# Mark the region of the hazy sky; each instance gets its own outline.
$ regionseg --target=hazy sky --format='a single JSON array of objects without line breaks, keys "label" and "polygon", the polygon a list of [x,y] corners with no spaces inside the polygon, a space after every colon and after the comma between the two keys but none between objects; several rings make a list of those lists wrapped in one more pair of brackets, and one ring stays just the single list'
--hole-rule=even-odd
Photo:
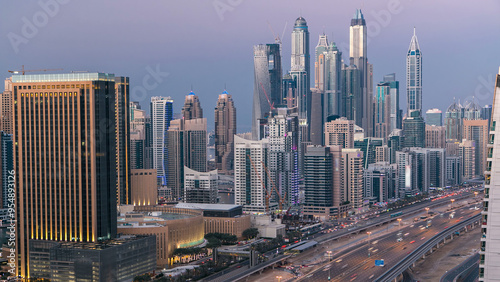
[{"label": "hazy sky", "polygon": [[54,0],[24,1],[2,0],[0,11],[0,70],[6,77],[10,76],[7,70],[18,69],[24,64],[26,69],[63,68],[63,72],[76,71],[102,71],[130,77],[132,100],[139,101],[144,108],[149,108],[150,96],[172,96],[175,112],[179,112],[192,85],[194,92],[199,96],[209,123],[209,129],[213,129],[214,109],[218,95],[226,88],[235,100],[239,132],[250,131],[253,88],[253,45],[275,42],[268,22],[280,37],[286,22],[282,53],[283,70],[290,70],[290,35],[295,20],[300,14],[306,19],[309,27],[312,64],[319,34],[324,32],[342,49],[344,60],[348,60],[349,25],[356,8],[362,8],[369,30],[368,59],[374,66],[374,83],[381,81],[384,74],[395,72],[401,86],[401,108],[406,110],[405,57],[415,25],[423,57],[423,108],[439,107],[444,112],[455,97],[462,99],[476,95],[481,105],[492,103],[494,78],[500,64],[500,2],[496,0],[473,1],[453,0],[379,0],[368,1],[326,0],[303,1],[293,0],[126,0],[100,1]]}]

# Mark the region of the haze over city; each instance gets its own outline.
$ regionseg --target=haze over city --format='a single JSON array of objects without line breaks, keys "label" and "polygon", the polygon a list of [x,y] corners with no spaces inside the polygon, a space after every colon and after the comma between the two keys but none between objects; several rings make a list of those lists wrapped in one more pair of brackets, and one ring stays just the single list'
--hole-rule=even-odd
[{"label": "haze over city", "polygon": [[[253,59],[252,46],[261,43],[274,43],[274,37],[268,25],[282,38],[282,57],[283,71],[290,70],[290,36],[295,19],[301,14],[307,21],[310,33],[310,49],[314,51],[319,35],[324,32],[343,51],[343,60],[348,62],[349,24],[355,9],[361,8],[367,21],[369,42],[368,59],[374,66],[374,83],[381,82],[383,75],[394,72],[401,83],[401,93],[405,93],[405,55],[415,26],[424,55],[423,110],[436,106],[444,112],[455,97],[464,99],[475,94],[481,105],[491,103],[493,75],[496,71],[499,54],[495,49],[500,43],[500,37],[494,36],[499,23],[500,2],[494,0],[482,1],[476,4],[468,1],[409,1],[405,0],[379,1],[234,1],[217,0],[211,1],[89,1],[61,1],[60,9],[28,39],[14,48],[8,36],[9,32],[21,36],[25,18],[31,22],[36,13],[43,10],[37,2],[3,1],[0,16],[3,20],[0,31],[4,38],[0,43],[0,67],[7,78],[7,70],[19,70],[24,63],[27,69],[62,69],[66,72],[75,71],[97,71],[123,74],[130,77],[131,89],[142,84],[142,80],[148,73],[147,66],[169,74],[144,95],[140,91],[135,99],[132,91],[131,100],[148,103],[150,96],[171,96],[174,100],[174,112],[180,112],[184,98],[192,89],[198,95],[203,106],[208,109],[214,107],[218,95],[226,88],[233,97],[237,110],[238,132],[249,132],[251,128],[251,108],[253,89]],[[213,115],[207,115],[209,130],[213,129]],[[401,96],[402,109],[406,102],[405,94]]]}]

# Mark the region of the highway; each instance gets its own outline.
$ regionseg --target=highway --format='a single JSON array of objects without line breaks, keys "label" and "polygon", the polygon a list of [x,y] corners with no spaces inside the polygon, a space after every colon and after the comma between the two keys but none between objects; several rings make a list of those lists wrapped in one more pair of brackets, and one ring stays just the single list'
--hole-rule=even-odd
[{"label": "highway", "polygon": [[[370,240],[352,248],[349,252],[340,253],[332,255],[332,262],[308,275],[301,277],[300,281],[328,281],[329,274],[332,281],[371,281],[377,278],[385,272],[387,267],[395,264],[430,238],[438,233],[462,220],[469,218],[480,213],[480,210],[472,210],[468,207],[464,207],[451,212],[447,212],[435,216],[432,220],[431,226],[426,229],[427,219],[400,229],[394,232],[375,239]],[[375,260],[380,260],[384,259],[385,267],[375,266]],[[452,219],[450,215],[454,213]],[[400,242],[397,238],[401,238]]]}]

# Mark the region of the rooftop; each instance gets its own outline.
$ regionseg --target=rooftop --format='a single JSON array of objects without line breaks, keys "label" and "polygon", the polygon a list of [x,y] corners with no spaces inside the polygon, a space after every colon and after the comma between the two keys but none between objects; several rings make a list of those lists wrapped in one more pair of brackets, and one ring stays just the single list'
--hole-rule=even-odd
[{"label": "rooftop", "polygon": [[207,204],[187,203],[179,203],[174,207],[179,208],[191,209],[204,210],[214,210],[227,211],[240,207],[239,205],[223,204]]},{"label": "rooftop", "polygon": [[22,75],[12,75],[12,83],[47,82],[61,82],[84,81],[114,81],[116,75],[105,73],[68,73],[64,74],[44,74]]}]

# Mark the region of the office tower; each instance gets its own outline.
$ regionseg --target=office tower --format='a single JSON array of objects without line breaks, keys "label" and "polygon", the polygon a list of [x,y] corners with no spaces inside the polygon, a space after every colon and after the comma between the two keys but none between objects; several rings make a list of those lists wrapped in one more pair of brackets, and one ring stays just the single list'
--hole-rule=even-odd
[{"label": "office tower", "polygon": [[462,182],[462,158],[459,156],[449,156],[447,153],[446,160],[446,185],[449,186],[456,186],[461,184]]},{"label": "office tower", "polygon": [[341,152],[342,148],[339,146],[321,146],[311,145],[307,147],[304,162],[304,174],[305,192],[304,202],[304,214],[319,216],[331,216],[340,217],[346,214],[350,205],[344,203],[347,201],[342,199],[347,195],[341,194],[341,171],[340,166],[342,157]]},{"label": "office tower", "polygon": [[152,147],[153,142],[152,137],[153,134],[152,129],[152,121],[151,116],[147,116],[146,115],[144,124],[145,128],[145,147],[144,154],[145,152],[144,161],[144,165],[145,169],[152,169],[154,168],[153,163],[153,145]]},{"label": "office tower", "polygon": [[129,94],[129,77],[115,77],[115,118],[116,150],[116,159],[117,181],[116,185],[117,189],[117,196],[118,204],[131,204],[130,169],[130,139]]},{"label": "office tower", "polygon": [[402,198],[413,195],[413,187],[416,187],[416,157],[414,153],[406,149],[403,151],[396,151],[397,181],[397,197]]},{"label": "office tower", "polygon": [[476,147],[477,145],[475,140],[464,140],[459,144],[459,155],[463,162],[462,171],[461,173],[463,181],[468,181],[466,180],[474,179],[480,173],[476,171],[476,160],[477,162],[476,153]]},{"label": "office tower", "polygon": [[414,29],[414,33],[410,43],[409,49],[407,54],[406,67],[407,93],[407,101],[408,105],[407,114],[410,115],[411,110],[418,110],[420,114],[422,110],[422,54],[420,50],[416,34],[415,33],[415,27]]},{"label": "office tower", "polygon": [[375,163],[376,161],[376,151],[378,147],[382,147],[384,144],[384,139],[382,138],[366,137],[362,139],[358,139],[354,140],[354,148],[361,150],[363,153],[363,168],[367,168],[369,164]]},{"label": "office tower", "polygon": [[3,93],[0,93],[0,130],[5,132],[7,134],[13,134],[13,120],[12,120],[13,102],[12,104],[13,99],[12,90],[13,92],[12,81],[10,77],[5,80],[5,89]]},{"label": "office tower", "polygon": [[303,17],[298,17],[295,22],[291,37],[291,75],[296,79],[299,110],[299,118],[310,120],[310,78],[311,74],[310,69],[309,35],[307,23]]},{"label": "office tower", "polygon": [[224,90],[219,96],[215,110],[215,132],[214,136],[215,146],[215,160],[217,169],[223,173],[229,173],[233,171],[234,167],[234,136],[237,132],[236,115],[236,110],[232,96],[228,94],[228,92]]},{"label": "office tower", "polygon": [[436,108],[431,108],[433,109],[429,109],[426,113],[426,119],[425,121],[427,125],[443,126],[442,117],[442,111]]},{"label": "office tower", "polygon": [[192,91],[186,96],[184,105],[182,109],[182,115],[185,120],[196,119],[203,118],[203,111],[200,104],[199,97]]},{"label": "office tower", "polygon": [[9,182],[9,178],[10,172],[14,169],[13,150],[13,143],[12,134],[8,134],[0,130],[0,184],[1,190],[0,197],[0,208],[4,209],[8,208],[9,201],[8,200]]},{"label": "office tower", "polygon": [[490,128],[491,115],[492,111],[492,106],[490,105],[485,105],[481,110],[480,119],[483,119],[488,120],[488,128]]},{"label": "office tower", "polygon": [[370,84],[370,80],[372,66],[369,67],[367,53],[367,26],[363,15],[360,9],[357,9],[351,21],[350,28],[350,66],[356,66],[359,71],[360,84],[360,100],[357,101],[356,108],[357,114],[359,118],[354,119],[357,125],[362,127],[367,135],[371,137],[372,135],[372,95],[369,94],[372,90]]},{"label": "office tower", "polygon": [[[341,95],[341,80],[342,54],[333,42],[329,43],[326,35],[320,35],[318,46],[316,47],[315,78],[315,87],[324,93],[324,109],[323,109],[325,117],[333,115],[341,115],[340,111]],[[312,105],[312,115],[317,108]]]},{"label": "office tower", "polygon": [[324,91],[326,87],[325,88],[326,80],[326,68],[325,66],[326,62],[325,57],[328,46],[328,40],[326,34],[321,34],[323,35],[319,35],[319,40],[315,50],[315,88],[321,90],[319,91]]},{"label": "office tower", "polygon": [[278,108],[276,113],[268,119],[268,128],[269,136],[267,137],[269,141],[268,150],[267,170],[268,178],[268,189],[274,189],[273,196],[276,203],[281,199],[282,207],[287,208],[293,205],[299,204],[299,168],[298,163],[299,153],[298,149],[299,145],[299,129],[297,116],[288,116],[286,108]]},{"label": "office tower", "polygon": [[367,169],[363,171],[364,198],[370,200],[371,203],[386,202],[389,200],[387,199],[395,198],[395,184],[396,166],[385,162],[370,164]]},{"label": "office tower", "polygon": [[345,200],[348,201],[353,209],[357,209],[362,208],[363,204],[363,153],[358,149],[342,149],[341,170],[341,194],[345,195]]},{"label": "office tower", "polygon": [[291,109],[293,108],[297,109],[298,108],[298,104],[297,89],[296,82],[290,73],[288,73],[283,76],[282,81],[282,96],[284,100],[283,103],[286,107]]},{"label": "office tower", "polygon": [[481,176],[486,169],[486,157],[487,152],[486,148],[488,137],[488,120],[469,120],[463,119],[463,138],[466,140],[475,140],[475,170],[477,176]]},{"label": "office tower", "polygon": [[363,116],[363,96],[361,80],[361,72],[356,66],[350,65],[352,66],[347,67],[342,70],[342,93],[341,112],[343,116],[350,120],[354,120],[355,124],[363,128],[362,120]]},{"label": "office tower", "polygon": [[387,145],[383,145],[381,146],[376,146],[375,149],[375,163],[384,162],[390,163],[390,150],[391,148]]},{"label": "office tower", "polygon": [[193,119],[189,120],[181,119],[171,120],[169,129],[166,134],[167,142],[167,149],[168,153],[166,170],[167,176],[167,188],[171,190],[173,200],[180,200],[184,199],[184,166],[193,170],[201,172],[206,172],[207,159],[206,154],[206,145],[207,127],[206,118],[201,119]]},{"label": "office tower", "polygon": [[459,156],[459,146],[460,142],[457,140],[447,140],[446,143],[446,152],[448,156]]},{"label": "office tower", "polygon": [[339,145],[343,148],[354,148],[354,121],[342,117],[334,120],[328,121],[325,125],[325,146]]},{"label": "office tower", "polygon": [[498,239],[500,236],[500,231],[496,226],[496,220],[498,217],[499,196],[497,192],[500,181],[499,162],[497,161],[500,157],[500,137],[495,140],[496,124],[500,117],[500,99],[498,98],[500,94],[500,71],[496,76],[495,85],[489,135],[487,161],[485,174],[484,193],[482,217],[482,232],[480,249],[479,270],[479,281],[490,281],[497,280],[500,276],[500,269],[497,267],[500,260],[500,254],[498,251]]},{"label": "office tower", "polygon": [[421,115],[419,110],[411,110],[409,114],[403,121],[403,128],[404,140],[403,147],[421,147],[421,148],[425,147],[425,123]]},{"label": "office tower", "polygon": [[151,100],[151,142],[150,146],[152,149],[152,160],[153,168],[157,170],[158,183],[166,187],[168,181],[167,172],[166,172],[168,163],[167,160],[168,156],[167,145],[167,132],[170,126],[170,123],[173,118],[173,100],[169,97],[152,97]]},{"label": "office tower", "polygon": [[391,122],[390,118],[391,114],[391,105],[390,84],[387,82],[377,84],[377,90],[375,98],[375,105],[374,128],[374,137],[381,138],[386,138],[390,134],[391,130]]},{"label": "office tower", "polygon": [[444,126],[439,126],[426,124],[425,127],[425,147],[430,148],[446,148],[446,131]]},{"label": "office tower", "polygon": [[481,112],[482,108],[479,104],[475,102],[474,97],[472,100],[466,101],[464,106],[463,113],[463,118],[467,120],[476,120],[481,119]]},{"label": "office tower", "polygon": [[218,189],[218,174],[217,170],[206,172],[201,172],[191,169],[187,167],[184,167],[184,202],[189,203],[213,204],[217,203]]},{"label": "office tower", "polygon": [[146,166],[146,111],[141,109],[138,102],[130,102],[130,169],[144,169]]},{"label": "office tower", "polygon": [[455,100],[448,108],[446,112],[444,121],[446,129],[446,140],[462,140],[462,126],[464,110],[462,106],[459,101],[458,104]]},{"label": "office tower", "polygon": [[253,139],[256,140],[258,135],[259,119],[267,118],[271,109],[276,106],[281,105],[283,100],[282,97],[281,84],[282,74],[281,65],[280,44],[261,44],[254,46],[254,92],[253,101],[252,124],[252,129]]},{"label": "office tower", "polygon": [[396,163],[396,152],[401,150],[403,146],[403,134],[402,129],[396,129],[390,134],[387,140],[387,144],[390,150],[390,157],[389,161],[392,165],[392,163]]},{"label": "office tower", "polygon": [[93,242],[114,238],[117,232],[116,206],[117,202],[117,170],[115,122],[116,114],[115,105],[115,78],[113,74],[101,73],[71,73],[65,74],[31,75],[12,75],[14,133],[13,137],[14,149],[14,167],[16,172],[17,202],[16,217],[19,223],[16,241],[18,258],[17,274],[29,278],[29,258],[30,242],[34,240]]},{"label": "office tower", "polygon": [[319,89],[315,88],[311,90],[311,104],[312,108],[310,124],[310,140],[312,145],[323,145],[324,136],[324,122],[325,120],[324,115],[325,115],[323,106],[325,97],[324,92]]},{"label": "office tower", "polygon": [[235,135],[235,179],[234,187],[235,195],[235,204],[243,206],[244,211],[251,212],[263,212],[275,210],[278,205],[267,197],[268,189],[265,183],[267,179],[265,169],[267,159],[269,139],[255,140],[247,140]]},{"label": "office tower", "polygon": [[389,132],[393,132],[396,129],[402,129],[402,112],[400,108],[399,101],[399,81],[396,81],[396,74],[392,73],[384,76],[383,82],[389,84],[390,89],[389,91],[391,99],[390,100],[390,125]]}]

